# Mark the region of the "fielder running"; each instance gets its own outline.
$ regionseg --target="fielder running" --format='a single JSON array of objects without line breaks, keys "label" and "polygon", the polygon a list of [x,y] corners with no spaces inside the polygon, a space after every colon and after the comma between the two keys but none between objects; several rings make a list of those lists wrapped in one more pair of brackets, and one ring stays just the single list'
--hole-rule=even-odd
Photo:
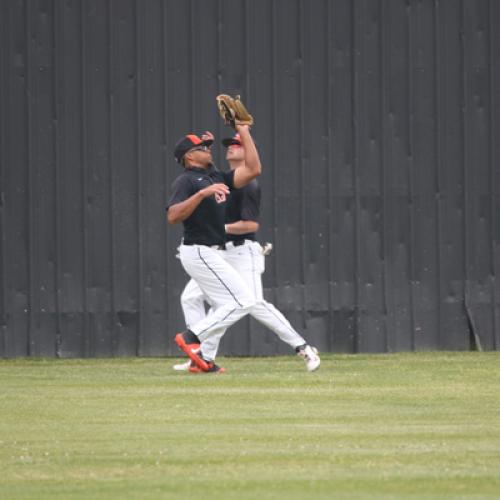
[{"label": "fielder running", "polygon": [[184,237],[179,251],[181,263],[186,271],[196,282],[213,305],[213,311],[210,315],[191,325],[188,330],[175,336],[175,341],[180,348],[194,363],[199,369],[206,372],[219,370],[212,359],[204,359],[200,351],[200,343],[216,336],[247,314],[255,302],[252,292],[242,279],[221,255],[225,244],[225,208],[227,196],[231,190],[243,187],[261,173],[261,163],[248,125],[235,124],[245,151],[244,159],[237,168],[228,172],[221,172],[213,167],[210,146],[213,142],[213,136],[208,132],[200,138],[191,134],[180,139],[175,146],[174,153],[176,160],[184,166],[184,171],[172,184],[172,193],[167,206],[167,219],[170,224],[183,223],[184,229]]},{"label": "fielder running", "polygon": [[[308,371],[319,369],[320,361],[316,348],[308,345],[279,310],[263,298],[262,276],[265,266],[265,258],[262,247],[256,240],[256,233],[259,228],[260,200],[260,189],[255,179],[243,187],[232,191],[226,204],[225,227],[227,241],[225,245],[226,250],[222,252],[224,258],[239,274],[250,288],[255,304],[249,309],[249,314],[277,334],[279,338],[292,347],[305,362]],[[181,296],[181,303],[187,327],[196,324],[206,316],[204,301],[214,306],[209,297],[205,295],[195,280],[191,279],[186,286]],[[237,133],[233,138],[224,139],[222,143],[227,149],[226,157],[233,172],[245,163],[245,151],[240,137]],[[225,331],[220,329],[217,333],[202,342],[201,347],[202,358],[213,361],[216,356],[221,338]],[[192,372],[201,371],[194,362],[188,362],[173,366],[177,370],[188,370]]]}]

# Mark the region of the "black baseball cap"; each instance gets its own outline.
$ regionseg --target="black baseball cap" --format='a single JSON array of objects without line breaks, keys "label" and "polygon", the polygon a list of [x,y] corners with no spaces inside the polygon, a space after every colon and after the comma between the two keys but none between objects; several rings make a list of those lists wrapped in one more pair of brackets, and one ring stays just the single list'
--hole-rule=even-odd
[{"label": "black baseball cap", "polygon": [[213,140],[209,139],[207,140],[203,140],[194,134],[188,134],[180,139],[176,144],[174,150],[174,156],[177,162],[181,163],[182,159],[187,152],[191,149],[197,146],[204,145],[208,147],[213,144]]},{"label": "black baseball cap", "polygon": [[242,145],[241,141],[240,134],[236,133],[233,137],[222,139],[222,141],[221,142],[224,147],[228,147],[232,145]]}]

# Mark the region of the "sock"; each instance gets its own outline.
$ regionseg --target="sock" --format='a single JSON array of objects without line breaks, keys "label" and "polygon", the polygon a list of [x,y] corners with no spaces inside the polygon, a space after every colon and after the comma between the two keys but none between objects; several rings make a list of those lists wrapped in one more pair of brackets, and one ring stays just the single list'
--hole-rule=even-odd
[{"label": "sock", "polygon": [[188,329],[188,330],[185,331],[183,335],[184,339],[187,344],[199,344],[201,343],[199,339],[192,331]]},{"label": "sock", "polygon": [[308,345],[306,344],[302,344],[304,345],[297,346],[295,349],[296,353],[298,353],[302,350]]}]

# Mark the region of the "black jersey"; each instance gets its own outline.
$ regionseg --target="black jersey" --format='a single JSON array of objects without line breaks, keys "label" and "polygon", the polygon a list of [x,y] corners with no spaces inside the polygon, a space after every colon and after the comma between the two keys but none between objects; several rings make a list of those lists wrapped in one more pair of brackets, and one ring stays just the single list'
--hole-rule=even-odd
[{"label": "black jersey", "polygon": [[[217,245],[222,245],[226,240],[224,225],[225,219],[226,201],[218,203],[213,195],[202,200],[202,201],[189,217],[183,221],[184,231],[184,244]],[[199,167],[193,167],[185,170],[172,184],[172,193],[167,205],[167,211],[170,206],[181,202],[189,198],[197,192],[211,184],[220,183],[226,184],[230,190],[234,190],[234,171],[222,172],[212,166],[207,169]]]},{"label": "black jersey", "polygon": [[[241,220],[246,221],[252,221],[259,222],[260,208],[260,200],[261,196],[260,187],[255,179],[243,187],[232,191],[226,205],[226,224],[233,223]],[[239,235],[231,234],[226,235],[228,241],[234,241],[232,242],[242,241],[246,239],[256,240],[256,233],[248,233]]]}]

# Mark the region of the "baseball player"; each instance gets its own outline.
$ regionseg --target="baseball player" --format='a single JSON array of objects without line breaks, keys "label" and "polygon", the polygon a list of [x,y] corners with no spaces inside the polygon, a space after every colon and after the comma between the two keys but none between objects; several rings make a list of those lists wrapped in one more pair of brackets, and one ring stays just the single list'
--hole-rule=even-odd
[{"label": "baseball player", "polygon": [[201,138],[193,134],[187,135],[179,140],[174,149],[174,157],[184,168],[184,172],[175,179],[172,186],[172,193],[167,205],[167,219],[170,224],[183,223],[184,229],[183,240],[179,248],[180,260],[185,270],[198,285],[214,307],[211,314],[190,325],[186,331],[175,336],[175,341],[180,348],[201,371],[219,371],[212,358],[205,358],[200,351],[200,343],[214,336],[218,336],[247,313],[255,303],[254,296],[248,286],[221,255],[225,247],[225,207],[228,194],[231,190],[243,187],[261,173],[261,165],[259,156],[247,125],[237,124],[236,128],[244,146],[244,156],[238,167],[228,172],[222,172],[213,167],[210,147],[213,142],[213,135],[207,131]]},{"label": "baseball player", "polygon": [[[316,348],[308,345],[278,309],[263,298],[262,276],[265,266],[265,258],[262,246],[256,240],[256,233],[259,228],[260,198],[260,189],[256,180],[253,180],[245,186],[232,191],[226,204],[225,226],[226,236],[226,250],[222,252],[225,259],[239,274],[250,288],[255,304],[250,308],[249,313],[276,334],[281,340],[290,345],[305,362],[308,371],[319,369],[320,361]],[[194,279],[190,279],[181,296],[181,303],[187,327],[197,323],[206,316],[204,300],[213,306],[210,298],[205,295]],[[240,135],[236,134],[233,138],[224,139],[222,143],[227,149],[226,157],[233,171],[241,167],[245,160],[245,152]],[[201,351],[204,358],[214,360],[224,331],[219,330],[217,334],[202,342]],[[196,364],[189,362],[173,366],[177,370],[200,371]]]}]

